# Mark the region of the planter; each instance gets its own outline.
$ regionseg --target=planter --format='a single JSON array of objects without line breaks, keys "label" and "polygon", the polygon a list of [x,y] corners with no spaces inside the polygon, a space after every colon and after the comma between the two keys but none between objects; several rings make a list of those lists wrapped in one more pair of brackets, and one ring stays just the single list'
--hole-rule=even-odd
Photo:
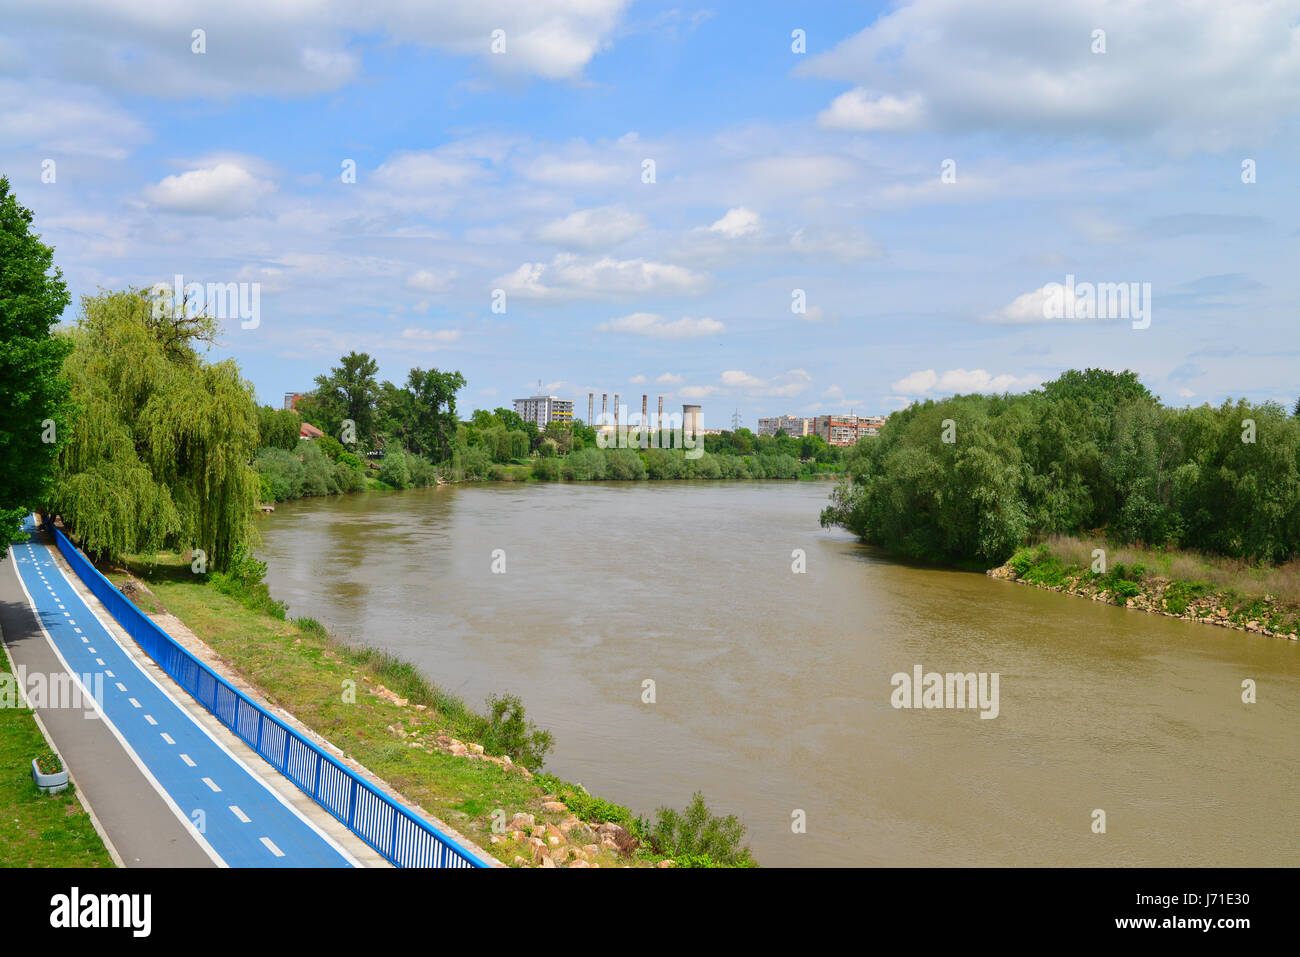
[{"label": "planter", "polygon": [[38,769],[37,759],[32,759],[32,776],[39,790],[45,793],[58,793],[66,789],[68,785],[68,773],[66,768],[52,774],[44,774]]}]

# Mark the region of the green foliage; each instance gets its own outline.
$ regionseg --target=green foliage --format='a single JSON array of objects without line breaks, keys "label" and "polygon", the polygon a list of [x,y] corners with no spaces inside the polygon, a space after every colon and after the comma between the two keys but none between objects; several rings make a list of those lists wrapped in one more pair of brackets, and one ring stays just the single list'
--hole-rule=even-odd
[{"label": "green foliage", "polygon": [[399,449],[394,449],[387,452],[382,462],[378,475],[378,479],[393,489],[404,489],[410,485],[410,473],[407,463],[406,455]]},{"label": "green foliage", "polygon": [[696,792],[684,813],[665,807],[658,808],[656,819],[647,836],[650,844],[657,853],[673,858],[706,856],[721,865],[731,867],[752,865],[752,858],[748,847],[742,846],[746,828],[733,814],[719,817],[711,813],[701,792]]},{"label": "green foliage", "polygon": [[367,449],[374,435],[376,420],[376,403],[380,390],[376,378],[378,363],[367,354],[353,351],[341,358],[339,366],[335,367],[327,374],[318,375],[315,380],[316,386],[304,408],[304,417],[320,428],[329,436],[340,436],[344,420],[351,420],[354,425],[357,442]]},{"label": "green foliage", "polygon": [[157,311],[142,290],[129,290],[84,297],[79,321],[71,336],[74,347],[64,366],[78,412],[69,442],[62,448],[48,507],[59,513],[91,552],[113,556],[199,547],[207,553],[211,567],[221,571],[252,535],[251,514],[262,484],[250,464],[258,443],[258,413],[251,384],[242,379],[233,361],[206,363],[194,343],[210,341],[216,321],[204,316],[189,318],[166,307]]},{"label": "green foliage", "polygon": [[259,448],[276,448],[291,452],[297,447],[302,420],[296,411],[288,410],[276,410],[268,406],[259,406],[257,412],[258,416]]},{"label": "green foliage", "polygon": [[488,478],[492,467],[492,458],[486,450],[477,446],[458,451],[453,458],[454,466],[459,469],[461,473],[465,478],[478,480]]},{"label": "green foliage", "polygon": [[0,407],[5,411],[0,421],[0,543],[8,543],[18,533],[24,514],[43,503],[56,468],[56,458],[72,422],[68,382],[60,370],[72,344],[50,333],[70,299],[60,270],[53,266],[53,250],[31,231],[33,212],[17,203],[7,178],[0,175]]},{"label": "green foliage", "polygon": [[533,474],[535,478],[544,481],[558,481],[561,476],[561,469],[560,464],[554,457],[538,457],[533,464]]},{"label": "green foliage", "polygon": [[570,454],[564,461],[563,473],[565,478],[571,480],[598,480],[604,478],[606,474],[606,457],[604,452],[595,448],[586,448]]},{"label": "green foliage", "polygon": [[614,480],[638,480],[645,479],[647,474],[645,463],[637,452],[632,449],[614,449],[606,451],[607,478]]},{"label": "green foliage", "polygon": [[509,755],[514,762],[532,770],[539,770],[543,765],[546,754],[552,749],[554,742],[551,732],[539,729],[528,719],[520,698],[514,695],[500,695],[492,694],[486,700],[488,711],[477,730],[480,741],[488,753]]},{"label": "green foliage", "polygon": [[[847,457],[848,480],[837,488],[821,520],[849,528],[867,541],[917,558],[1001,563],[1029,536],[1072,535],[1103,528],[1117,542],[1186,548],[1277,563],[1300,552],[1300,423],[1275,404],[1224,403],[1220,408],[1167,409],[1141,385],[1134,372],[1069,371],[1032,393],[1014,396],[967,395],[920,403],[892,415],[876,440],[860,442]],[[1256,422],[1256,441],[1243,441],[1243,421]],[[955,442],[943,442],[946,420],[954,422]]]}]

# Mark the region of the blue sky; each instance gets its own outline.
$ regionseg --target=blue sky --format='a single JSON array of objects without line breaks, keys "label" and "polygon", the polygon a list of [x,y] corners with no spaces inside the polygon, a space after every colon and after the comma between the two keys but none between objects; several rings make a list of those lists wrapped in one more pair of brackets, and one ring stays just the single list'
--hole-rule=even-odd
[{"label": "blue sky", "polygon": [[[227,322],[218,354],[235,357],[263,400],[275,404],[354,348],[376,356],[383,377],[400,382],[412,366],[460,369],[468,379],[461,408],[501,406],[537,387],[576,399],[582,417],[588,391],[702,404],[706,427],[786,412],[886,412],[928,395],[1029,388],[1069,367],[1134,368],[1168,403],[1193,404],[1238,396],[1292,402],[1300,389],[1296,371],[1300,2],[1145,3],[922,0],[906,4],[722,3],[694,6],[615,0],[451,3],[232,0],[219,4],[8,0],[0,45],[0,164],[51,244],[74,294],[165,280],[259,283],[262,313],[256,329]],[[1136,329],[1128,319],[1047,320],[1041,290],[1070,276],[1081,282],[1150,283],[1150,326]],[[193,53],[192,30],[205,30],[206,52]],[[356,162],[356,183],[341,181],[344,160]],[[805,31],[806,53],[792,51],[792,31]],[[803,290],[807,311],[791,312],[793,290]],[[490,51],[495,29],[504,30],[505,53]],[[490,311],[496,289],[505,292],[506,312]],[[655,182],[641,181],[644,161],[655,161]]]}]

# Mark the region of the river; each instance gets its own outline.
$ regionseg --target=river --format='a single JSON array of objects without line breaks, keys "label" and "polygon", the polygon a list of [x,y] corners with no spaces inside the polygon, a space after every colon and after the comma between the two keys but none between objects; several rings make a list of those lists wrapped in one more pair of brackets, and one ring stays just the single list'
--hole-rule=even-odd
[{"label": "river", "polygon": [[[432,680],[479,706],[489,692],[517,692],[533,720],[556,734],[547,769],[638,812],[686,804],[698,788],[716,812],[734,812],[745,822],[756,859],[766,865],[1300,865],[1294,814],[1300,718],[1300,644],[1142,613],[961,572],[899,564],[816,521],[831,486],[812,482],[665,482],[652,483],[493,484],[339,496],[285,503],[259,520],[272,594],[346,639],[386,649],[418,665]],[[891,676],[923,671],[998,673],[998,714],[984,720],[976,709],[896,709]],[[1241,702],[1244,679],[1256,682],[1258,703]],[[654,681],[655,703],[642,702],[645,680]],[[1105,833],[1092,832],[1097,809],[1105,812]],[[806,572],[793,572],[795,550],[804,552]],[[492,572],[497,549],[504,553],[504,574]],[[794,833],[796,811],[806,819],[806,832]]]}]

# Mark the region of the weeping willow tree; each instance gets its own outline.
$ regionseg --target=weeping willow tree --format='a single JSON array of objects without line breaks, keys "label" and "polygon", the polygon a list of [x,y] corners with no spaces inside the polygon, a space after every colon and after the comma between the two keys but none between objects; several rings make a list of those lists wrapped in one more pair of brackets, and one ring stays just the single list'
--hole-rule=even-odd
[{"label": "weeping willow tree", "polygon": [[258,417],[252,386],[242,378],[233,360],[205,363],[198,347],[214,341],[216,320],[186,315],[184,305],[157,316],[146,292],[134,289],[83,297],[79,319],[70,336],[73,347],[64,367],[75,409],[71,440],[62,448],[47,508],[61,515],[89,551],[106,556],[154,552],[164,549],[202,548],[212,569],[226,570],[236,549],[250,541],[259,482],[250,462],[258,444]]}]

